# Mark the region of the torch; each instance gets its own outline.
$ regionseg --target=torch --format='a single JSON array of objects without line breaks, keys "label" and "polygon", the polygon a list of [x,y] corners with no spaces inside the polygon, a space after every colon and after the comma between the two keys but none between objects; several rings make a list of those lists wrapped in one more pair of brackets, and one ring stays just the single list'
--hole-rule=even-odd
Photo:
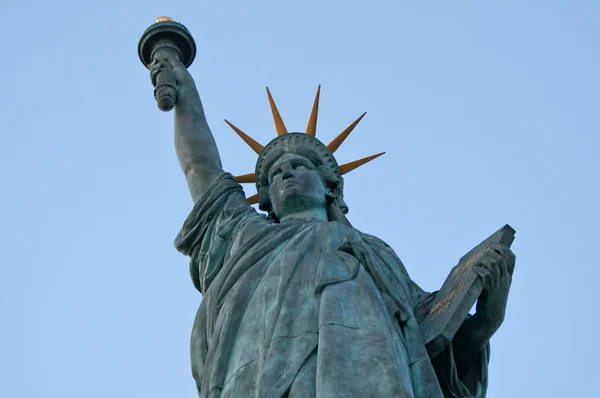
[{"label": "torch", "polygon": [[[138,52],[141,62],[148,68],[158,54],[162,52],[170,52],[178,58],[187,69],[192,63],[196,54],[196,45],[192,36],[186,27],[182,24],[175,21],[168,17],[159,17],[156,22],[147,28],[140,40],[138,46]],[[175,79],[171,69],[165,69],[160,72],[156,78],[154,94],[159,109],[163,111],[169,111],[174,107],[177,102],[178,93]]]}]

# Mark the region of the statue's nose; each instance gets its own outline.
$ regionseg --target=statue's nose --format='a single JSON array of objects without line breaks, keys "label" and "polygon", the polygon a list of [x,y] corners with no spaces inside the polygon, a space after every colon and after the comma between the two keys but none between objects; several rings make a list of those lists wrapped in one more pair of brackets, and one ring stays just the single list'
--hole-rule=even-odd
[{"label": "statue's nose", "polygon": [[283,178],[281,179],[286,180],[290,178],[294,178],[292,169],[287,169],[283,172],[282,177]]}]

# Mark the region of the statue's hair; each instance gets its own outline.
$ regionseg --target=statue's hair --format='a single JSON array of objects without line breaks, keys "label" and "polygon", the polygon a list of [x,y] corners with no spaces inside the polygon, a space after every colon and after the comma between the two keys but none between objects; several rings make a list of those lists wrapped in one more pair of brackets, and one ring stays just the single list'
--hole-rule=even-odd
[{"label": "statue's hair", "polygon": [[278,221],[276,216],[272,208],[270,193],[270,187],[268,179],[268,173],[271,168],[280,157],[287,153],[295,154],[306,158],[316,167],[326,189],[326,193],[327,205],[337,205],[345,215],[349,210],[343,199],[343,178],[332,170],[330,166],[326,165],[318,152],[304,146],[298,145],[287,145],[286,147],[270,152],[264,159],[262,163],[262,172],[257,175],[259,190],[259,208],[267,212],[269,218]]}]

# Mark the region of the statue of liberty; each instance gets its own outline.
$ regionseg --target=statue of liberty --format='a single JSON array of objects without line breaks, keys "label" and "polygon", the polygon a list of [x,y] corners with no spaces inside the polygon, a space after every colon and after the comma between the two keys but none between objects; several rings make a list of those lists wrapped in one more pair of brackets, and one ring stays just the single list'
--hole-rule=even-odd
[{"label": "statue of liberty", "polygon": [[[176,152],[195,204],[175,241],[176,249],[189,257],[192,282],[202,294],[191,337],[192,371],[200,397],[419,397],[485,397],[488,377],[489,340],[503,321],[514,258],[507,246],[496,244],[480,258],[473,268],[483,279],[483,291],[479,297],[475,314],[466,317],[450,343],[434,356],[428,352],[418,325],[431,310],[434,294],[423,291],[410,277],[394,251],[382,240],[354,229],[346,216],[348,209],[343,196],[343,175],[380,155],[339,166],[333,155],[363,116],[353,123],[327,146],[316,137],[319,89],[305,133],[288,132],[271,95],[267,90],[278,136],[264,147],[232,124],[227,122],[258,155],[254,173],[236,177],[224,171],[216,144],[206,120],[199,94],[193,79],[178,57],[166,51],[155,55],[150,67],[153,84],[161,72],[171,72],[178,92],[174,122]],[[259,194],[247,199],[240,183],[255,183]],[[256,202],[263,214],[252,207]]]}]

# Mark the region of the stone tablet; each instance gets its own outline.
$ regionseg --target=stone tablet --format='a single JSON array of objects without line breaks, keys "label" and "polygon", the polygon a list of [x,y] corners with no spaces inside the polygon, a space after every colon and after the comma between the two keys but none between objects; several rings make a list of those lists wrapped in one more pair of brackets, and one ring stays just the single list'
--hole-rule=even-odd
[{"label": "stone tablet", "polygon": [[481,279],[472,269],[477,260],[489,249],[490,244],[499,243],[510,247],[514,239],[515,230],[507,224],[462,257],[452,271],[437,294],[433,305],[428,315],[420,326],[429,353],[432,358],[438,354],[450,343],[458,329],[468,315],[470,310],[476,302],[483,289],[483,283]]}]

